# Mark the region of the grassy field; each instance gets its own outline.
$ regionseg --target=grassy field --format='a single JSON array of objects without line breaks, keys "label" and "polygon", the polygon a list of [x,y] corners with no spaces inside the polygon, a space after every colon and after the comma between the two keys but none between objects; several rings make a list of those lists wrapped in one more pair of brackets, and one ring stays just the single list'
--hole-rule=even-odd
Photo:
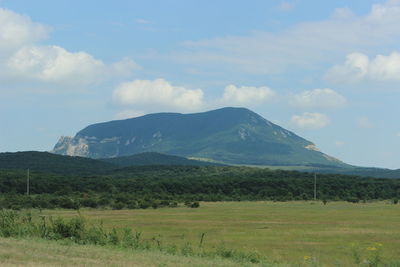
[{"label": "grassy field", "polygon": [[[50,241],[35,239],[24,240],[0,238],[0,266],[77,266],[123,266],[146,267],[171,267],[180,266],[203,267],[207,266],[230,267],[240,267],[247,266],[252,267],[263,266],[249,263],[246,264],[227,259],[215,258],[205,258],[193,256],[182,256],[165,254],[159,251],[144,251],[138,250],[120,249],[113,247],[106,247],[83,245],[79,245],[62,241]],[[284,265],[263,265],[270,267],[288,267]]]},{"label": "grassy field", "polygon": [[[354,204],[342,202],[331,202],[326,205],[318,202],[216,202],[214,203],[201,203],[200,209],[193,209],[181,207],[150,210],[81,210],[80,213],[91,223],[97,224],[103,222],[104,227],[128,227],[141,232],[145,238],[156,238],[164,244],[182,244],[189,242],[195,247],[199,242],[201,234],[205,233],[203,246],[207,248],[223,246],[244,251],[256,251],[266,256],[269,261],[302,264],[306,261],[311,261],[330,266],[336,265],[345,266],[350,266],[354,263],[355,253],[360,255],[361,260],[372,257],[378,253],[386,261],[400,261],[400,205],[394,205],[384,202],[361,204]],[[78,215],[76,211],[54,210],[42,211],[46,215],[69,217]]]}]

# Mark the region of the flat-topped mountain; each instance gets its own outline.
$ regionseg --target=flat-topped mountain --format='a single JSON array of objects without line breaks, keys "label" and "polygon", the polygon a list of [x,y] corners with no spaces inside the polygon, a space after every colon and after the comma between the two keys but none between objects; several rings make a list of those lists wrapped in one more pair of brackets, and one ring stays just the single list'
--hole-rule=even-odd
[{"label": "flat-topped mountain", "polygon": [[259,115],[245,108],[223,108],[207,112],[190,114],[168,113],[157,113],[129,119],[112,121],[90,125],[77,133],[74,137],[61,137],[52,152],[63,155],[78,156],[96,158],[110,158],[131,155],[144,152],[157,152],[180,156],[234,164],[263,165],[313,165],[346,166],[346,164],[319,151],[313,143],[265,119]]}]

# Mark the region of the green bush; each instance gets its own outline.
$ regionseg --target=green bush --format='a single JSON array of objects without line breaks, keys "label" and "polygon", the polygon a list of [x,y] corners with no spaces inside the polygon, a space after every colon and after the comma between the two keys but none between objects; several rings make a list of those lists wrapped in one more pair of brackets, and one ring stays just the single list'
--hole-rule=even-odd
[{"label": "green bush", "polygon": [[0,234],[2,237],[6,237],[17,236],[19,231],[18,227],[19,227],[18,223],[19,217],[20,217],[18,213],[12,210],[4,210],[4,209],[0,211]]},{"label": "green bush", "polygon": [[356,197],[348,197],[347,200],[347,202],[354,203],[359,203],[360,199]]},{"label": "green bush", "polygon": [[199,202],[198,201],[194,201],[196,202],[191,203],[190,207],[193,208],[199,208],[200,206]]},{"label": "green bush", "polygon": [[125,204],[121,202],[116,202],[118,203],[114,203],[112,206],[112,209],[116,210],[120,210],[124,208],[125,208]]},{"label": "green bush", "polygon": [[110,233],[109,231],[108,238],[109,244],[114,245],[118,245],[120,242],[120,238],[118,234],[116,229],[114,227]]},{"label": "green bush", "polygon": [[197,201],[192,202],[188,201],[185,201],[184,205],[187,207],[194,208],[198,208],[200,207],[200,203]]},{"label": "green bush", "polygon": [[148,201],[142,200],[140,201],[139,202],[139,208],[142,209],[146,209],[148,208],[153,204]]},{"label": "green bush", "polygon": [[77,240],[82,240],[82,238],[85,232],[85,222],[83,218],[81,217],[76,217],[69,220],[65,220],[61,218],[58,218],[54,219],[50,218],[50,221],[52,229],[51,229],[54,234],[56,238],[56,239],[69,238]]},{"label": "green bush", "polygon": [[102,245],[102,246],[106,245],[108,241],[107,234],[104,230],[102,226],[98,226],[100,227],[92,227],[88,229],[85,233],[83,240],[83,243],[88,244]]}]

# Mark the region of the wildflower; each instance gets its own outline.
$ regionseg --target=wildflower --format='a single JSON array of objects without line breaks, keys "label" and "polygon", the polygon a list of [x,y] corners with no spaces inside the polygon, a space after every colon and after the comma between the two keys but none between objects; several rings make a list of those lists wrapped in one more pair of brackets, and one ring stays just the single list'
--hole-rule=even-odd
[{"label": "wildflower", "polygon": [[368,247],[367,250],[370,251],[374,251],[378,249],[375,247]]},{"label": "wildflower", "polygon": [[311,257],[309,256],[304,256],[303,259],[304,257],[304,261],[306,261],[310,260]]}]

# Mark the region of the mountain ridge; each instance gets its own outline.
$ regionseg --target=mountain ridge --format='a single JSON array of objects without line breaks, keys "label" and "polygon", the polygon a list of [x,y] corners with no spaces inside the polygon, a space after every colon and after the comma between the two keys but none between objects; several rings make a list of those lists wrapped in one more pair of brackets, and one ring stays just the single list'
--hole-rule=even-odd
[{"label": "mountain ridge", "polygon": [[[214,167],[230,167],[234,168],[239,166],[225,166],[217,163],[200,161],[174,156],[152,152],[148,152],[125,157],[101,159],[93,159],[81,157],[75,157],[58,155],[46,152],[30,151],[24,151],[22,152],[8,152],[0,153],[0,170],[15,170],[26,171],[27,168],[33,171],[44,173],[51,173],[63,175],[81,176],[106,175],[118,172],[123,172],[130,169],[144,167],[152,169],[158,166],[169,166],[172,168],[178,168],[184,166],[201,167],[205,166]],[[400,178],[400,169],[395,170],[379,168],[363,167],[356,166],[343,168],[337,167],[327,167],[321,166],[317,167],[297,166],[258,166],[259,169],[266,168],[273,170],[311,172],[326,174],[334,174],[369,177],[384,178]]]},{"label": "mountain ridge", "polygon": [[59,155],[47,152],[31,151],[23,151],[21,152],[8,152],[0,153],[0,169],[17,170],[27,170],[58,174],[81,175],[96,175],[108,173],[124,167],[139,166],[161,165],[170,166],[223,166],[220,164],[200,161],[174,156],[162,154],[154,152],[137,154],[130,156],[116,158],[102,159],[96,159],[74,156]]},{"label": "mountain ridge", "polygon": [[61,137],[52,152],[57,154],[98,158],[110,158],[131,155],[144,152],[156,152],[185,157],[209,159],[230,164],[277,165],[310,165],[345,166],[348,165],[319,151],[313,143],[275,124],[246,108],[239,108],[227,107],[205,112],[188,114],[172,113],[155,113],[124,120],[117,120],[89,125],[80,131],[73,137]]},{"label": "mountain ridge", "polygon": [[191,159],[189,159],[182,157],[154,152],[144,152],[142,153],[128,156],[124,156],[113,158],[107,158],[99,159],[97,160],[112,164],[119,167],[141,166],[152,165],[158,165],[181,166],[224,166],[221,164]]}]

